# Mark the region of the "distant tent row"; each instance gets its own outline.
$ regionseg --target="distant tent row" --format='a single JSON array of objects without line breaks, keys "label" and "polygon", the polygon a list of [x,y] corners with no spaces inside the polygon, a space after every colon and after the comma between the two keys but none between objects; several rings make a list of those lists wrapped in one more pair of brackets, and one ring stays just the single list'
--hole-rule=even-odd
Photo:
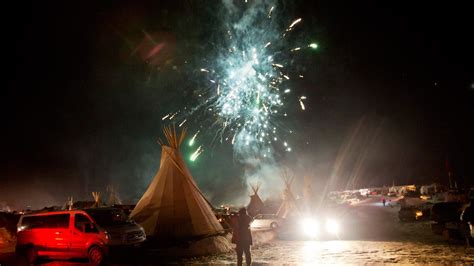
[{"label": "distant tent row", "polygon": [[299,202],[292,191],[292,187],[295,177],[289,174],[288,170],[284,170],[281,177],[284,184],[284,188],[281,202],[277,209],[274,209],[270,206],[266,206],[260,197],[258,193],[262,184],[258,183],[249,185],[253,193],[250,196],[250,201],[246,208],[250,216],[255,216],[258,214],[269,214],[268,211],[272,209],[279,218],[286,218],[295,215],[300,215],[302,211],[311,211],[311,207],[314,197],[311,181],[309,177],[305,176],[304,182],[305,182],[303,193],[303,202]]},{"label": "distant tent row", "polygon": [[78,201],[74,202],[74,200],[72,196],[68,197],[68,198],[65,204],[64,209],[70,210],[75,209],[91,208],[95,208],[104,206],[111,206],[123,204],[118,196],[118,195],[116,187],[108,185],[106,189],[109,195],[108,200],[106,205],[102,202],[102,196],[101,192],[97,192],[97,191],[92,192],[92,196],[93,200],[91,201]]}]

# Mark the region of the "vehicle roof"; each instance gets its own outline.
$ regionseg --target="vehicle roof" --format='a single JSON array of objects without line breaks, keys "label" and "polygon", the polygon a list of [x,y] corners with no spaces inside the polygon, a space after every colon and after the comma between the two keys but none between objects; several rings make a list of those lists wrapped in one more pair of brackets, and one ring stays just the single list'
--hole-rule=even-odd
[{"label": "vehicle roof", "polygon": [[82,210],[64,210],[60,211],[52,211],[44,212],[32,213],[24,214],[23,217],[36,216],[45,216],[52,215],[63,214],[80,213],[84,213],[84,211]]},{"label": "vehicle roof", "polygon": [[106,206],[108,207],[104,207],[88,208],[83,209],[81,210],[88,211],[94,211],[98,210],[96,211],[109,210],[122,210],[122,209],[114,207],[110,207]]}]

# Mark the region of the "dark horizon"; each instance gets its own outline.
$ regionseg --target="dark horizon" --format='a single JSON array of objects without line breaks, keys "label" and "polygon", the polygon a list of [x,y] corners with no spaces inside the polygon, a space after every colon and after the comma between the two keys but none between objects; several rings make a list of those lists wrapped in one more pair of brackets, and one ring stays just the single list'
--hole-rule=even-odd
[{"label": "dark horizon", "polygon": [[[218,40],[220,4],[196,0],[183,3],[176,1],[105,1],[84,3],[79,1],[58,2],[54,1],[10,3],[3,23],[6,27],[7,87],[2,106],[3,129],[0,180],[0,201],[14,205],[17,197],[25,204],[30,199],[41,206],[64,200],[69,195],[85,199],[94,190],[104,191],[107,184],[118,184],[120,196],[129,203],[138,199],[158,169],[161,149],[156,139],[162,138],[163,116],[187,102],[196,79],[190,70],[198,68]],[[283,19],[303,18],[294,40],[317,41],[319,49],[299,58],[296,64],[306,78],[292,84],[292,90],[308,97],[306,110],[302,113],[297,107],[287,110],[292,119],[288,125],[296,132],[290,137],[294,149],[291,153],[275,154],[276,166],[288,166],[298,177],[309,174],[321,189],[329,182],[336,188],[436,182],[447,184],[448,167],[460,186],[474,186],[474,126],[474,81],[472,23],[467,4],[414,4],[408,1],[372,1],[348,3],[341,1],[299,1],[290,2],[278,1]],[[235,160],[229,143],[214,143],[194,162],[186,161],[200,187],[214,204],[248,196],[245,180],[245,166]],[[155,61],[146,61],[137,49],[145,40],[145,34],[150,34],[168,45]],[[188,147],[182,147],[185,158],[193,151]],[[195,120],[189,129],[198,129],[201,123]],[[206,138],[213,138],[214,133],[209,132]]]}]

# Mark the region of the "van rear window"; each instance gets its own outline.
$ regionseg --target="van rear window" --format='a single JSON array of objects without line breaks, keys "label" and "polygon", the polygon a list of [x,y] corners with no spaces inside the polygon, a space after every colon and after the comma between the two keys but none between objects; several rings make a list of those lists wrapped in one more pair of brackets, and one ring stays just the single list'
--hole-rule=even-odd
[{"label": "van rear window", "polygon": [[68,228],[69,226],[69,220],[70,214],[57,214],[53,215],[30,216],[28,216],[23,218],[21,226],[25,229],[44,228]]}]

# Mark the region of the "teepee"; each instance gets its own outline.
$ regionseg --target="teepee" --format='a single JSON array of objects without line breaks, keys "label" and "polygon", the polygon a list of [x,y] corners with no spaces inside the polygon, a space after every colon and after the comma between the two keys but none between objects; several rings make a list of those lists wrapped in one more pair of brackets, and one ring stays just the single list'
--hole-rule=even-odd
[{"label": "teepee", "polygon": [[258,182],[257,184],[251,185],[250,186],[253,192],[253,195],[250,195],[250,201],[247,207],[247,211],[249,215],[253,217],[254,216],[258,214],[263,210],[264,206],[264,204],[260,197],[259,198],[258,192],[260,188],[260,184]]},{"label": "teepee", "polygon": [[117,188],[116,187],[112,185],[108,185],[106,188],[106,190],[108,193],[108,199],[107,203],[110,207],[111,206],[118,204],[123,204],[118,196]]},{"label": "teepee", "polygon": [[294,195],[291,190],[291,187],[294,180],[294,176],[290,177],[287,171],[284,171],[282,177],[285,187],[284,189],[282,202],[276,214],[277,216],[281,218],[285,218],[295,211],[298,211],[296,200],[295,196]]},{"label": "teepee", "polygon": [[308,212],[312,211],[314,203],[314,199],[315,200],[312,186],[312,182],[311,178],[307,175],[305,175],[304,178],[303,197],[304,210]]},{"label": "teepee", "polygon": [[165,127],[164,131],[168,144],[167,146],[160,141],[162,148],[162,152],[159,170],[152,180],[150,184],[132,212],[130,217],[143,226],[147,235],[161,242],[203,238],[207,236],[212,236],[223,232],[223,228],[220,224],[212,210],[210,204],[205,198],[192,177],[180,153],[179,148],[185,137],[185,129],[178,135],[175,128]]},{"label": "teepee", "polygon": [[74,203],[73,196],[69,196],[71,197],[68,197],[65,205],[65,209],[68,210],[72,210],[73,208]]},{"label": "teepee", "polygon": [[94,204],[92,205],[93,209],[94,207],[98,207],[102,206],[101,197],[101,193],[99,192],[92,192],[92,195],[94,199]]}]

